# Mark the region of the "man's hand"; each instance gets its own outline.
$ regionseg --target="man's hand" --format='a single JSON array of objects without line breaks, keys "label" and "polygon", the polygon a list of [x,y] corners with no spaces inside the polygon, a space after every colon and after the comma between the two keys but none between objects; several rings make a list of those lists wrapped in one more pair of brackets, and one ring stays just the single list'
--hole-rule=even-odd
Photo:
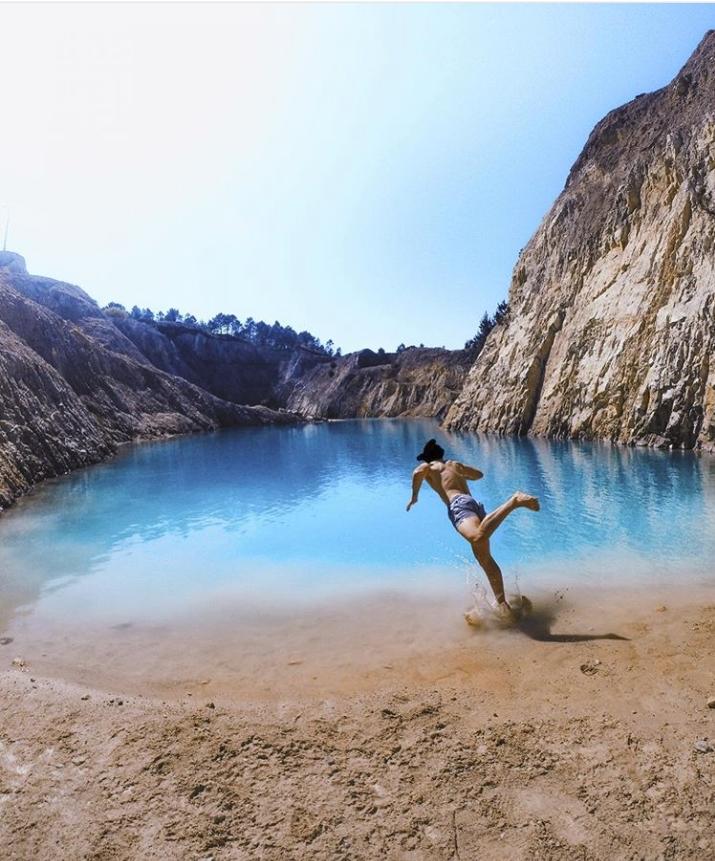
[{"label": "man's hand", "polygon": [[422,483],[429,471],[429,467],[427,464],[423,464],[414,470],[412,477],[412,497],[406,508],[408,513],[412,506],[416,504],[418,500],[419,492]]}]

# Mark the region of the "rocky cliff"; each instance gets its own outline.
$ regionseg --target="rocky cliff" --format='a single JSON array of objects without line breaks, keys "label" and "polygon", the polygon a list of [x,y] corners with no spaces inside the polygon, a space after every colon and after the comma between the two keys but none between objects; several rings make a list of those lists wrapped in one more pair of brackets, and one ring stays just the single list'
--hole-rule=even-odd
[{"label": "rocky cliff", "polygon": [[139,322],[119,313],[105,314],[85,292],[72,285],[28,274],[21,256],[0,251],[0,510],[36,482],[106,458],[124,442],[235,425],[295,421],[305,418],[338,418],[396,416],[443,416],[459,390],[469,365],[464,352],[412,347],[396,355],[366,351],[335,359],[305,348],[290,352],[259,347],[239,337],[214,335],[183,324]]},{"label": "rocky cliff", "polygon": [[4,252],[0,254],[0,509],[36,482],[106,458],[123,442],[234,425],[292,421],[297,417],[259,407],[241,406],[219,398],[180,377],[164,372],[150,363],[84,292],[70,285],[28,275],[20,256]]},{"label": "rocky cliff", "polygon": [[377,353],[365,350],[332,360],[320,359],[305,353],[295,355],[281,370],[280,401],[290,410],[315,418],[348,418],[416,416],[443,418],[460,390],[469,366],[466,352],[434,348],[408,348],[400,353]]},{"label": "rocky cliff", "polygon": [[163,322],[150,325],[130,318],[114,318],[115,325],[136,347],[143,357],[162,370],[182,377],[224,399],[237,403],[280,407],[283,401],[275,394],[281,377],[280,367],[285,361],[285,352],[258,346],[240,337],[214,335],[180,323]]},{"label": "rocky cliff", "polygon": [[409,348],[396,354],[366,350],[334,358],[307,348],[299,348],[289,352],[257,346],[240,337],[215,335],[178,323],[147,323],[119,316],[112,319],[115,325],[133,344],[145,360],[170,373],[178,375],[227,400],[248,404],[261,404],[274,408],[284,408],[311,419],[417,416],[443,418],[462,386],[470,363],[465,352],[434,348]]},{"label": "rocky cliff", "polygon": [[566,186],[517,261],[510,286],[508,320],[493,330],[445,421],[449,428],[567,437],[602,438],[623,443],[710,449],[715,448],[715,237],[715,32],[710,30],[680,73],[663,90],[639,96],[598,122],[569,175]]}]

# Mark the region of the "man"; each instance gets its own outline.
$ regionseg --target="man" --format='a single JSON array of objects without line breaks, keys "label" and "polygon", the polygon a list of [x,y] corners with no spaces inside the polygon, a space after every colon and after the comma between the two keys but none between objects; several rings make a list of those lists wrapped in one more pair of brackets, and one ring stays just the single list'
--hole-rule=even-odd
[{"label": "man", "polygon": [[420,487],[425,480],[447,505],[449,519],[457,531],[470,543],[474,556],[485,572],[495,596],[501,612],[508,616],[513,614],[505,596],[501,570],[491,555],[489,538],[509,514],[518,508],[524,507],[537,512],[540,507],[538,499],[521,492],[514,493],[512,497],[488,515],[482,504],[473,498],[466,480],[477,480],[483,477],[483,473],[477,469],[458,462],[444,459],[444,449],[431,438],[416,459],[424,462],[414,470],[412,480],[412,496],[407,506],[407,512],[418,500]]}]

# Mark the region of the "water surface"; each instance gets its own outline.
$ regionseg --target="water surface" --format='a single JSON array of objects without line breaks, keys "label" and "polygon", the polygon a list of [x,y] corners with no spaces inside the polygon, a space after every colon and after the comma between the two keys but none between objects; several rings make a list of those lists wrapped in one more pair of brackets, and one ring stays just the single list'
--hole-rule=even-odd
[{"label": "water surface", "polygon": [[715,556],[715,462],[711,457],[584,444],[446,434],[430,421],[384,420],[328,423],[295,427],[241,429],[131,447],[112,461],[43,485],[0,519],[0,627],[19,617],[38,626],[60,618],[120,624],[140,620],[161,620],[225,603],[274,609],[383,586],[410,591],[457,588],[477,572],[469,547],[450,526],[443,503],[425,485],[418,506],[405,513],[415,455],[429,436],[438,437],[451,457],[479,466],[486,476],[472,487],[489,511],[519,488],[540,496],[543,509],[538,515],[521,509],[511,516],[493,538],[493,551],[511,585],[517,579],[525,591],[541,581],[563,587],[588,578],[613,587],[628,579],[654,584],[685,572],[696,581],[712,582],[711,561]]}]

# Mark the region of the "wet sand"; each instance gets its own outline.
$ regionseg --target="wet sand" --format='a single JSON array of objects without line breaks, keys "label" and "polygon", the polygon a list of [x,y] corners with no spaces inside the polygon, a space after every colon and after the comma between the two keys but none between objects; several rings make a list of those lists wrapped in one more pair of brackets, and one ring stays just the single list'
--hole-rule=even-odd
[{"label": "wet sand", "polygon": [[74,633],[18,627],[14,641],[0,647],[0,811],[0,841],[6,858],[421,859],[701,859],[714,856],[715,754],[715,711],[706,704],[715,694],[715,590],[705,586],[687,591],[628,589],[616,596],[583,589],[531,594],[535,613],[517,629],[466,627],[461,596],[383,594],[309,608],[282,608],[271,615],[217,611],[209,622],[152,626],[133,622]]}]

